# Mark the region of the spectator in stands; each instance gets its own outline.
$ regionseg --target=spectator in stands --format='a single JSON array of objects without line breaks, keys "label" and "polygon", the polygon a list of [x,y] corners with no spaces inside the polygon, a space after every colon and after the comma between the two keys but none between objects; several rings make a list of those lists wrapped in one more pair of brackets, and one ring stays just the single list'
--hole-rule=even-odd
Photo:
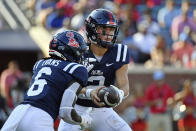
[{"label": "spectator in stands", "polygon": [[119,5],[126,4],[130,4],[131,3],[135,5],[137,5],[142,4],[142,0],[115,0],[113,1]]},{"label": "spectator in stands", "polygon": [[139,83],[136,83],[135,86],[133,95],[134,95],[131,101],[131,102],[124,112],[124,114],[122,116],[128,124],[130,124],[131,127],[133,131],[146,131],[147,129],[147,122],[146,122],[149,112],[149,111],[145,104],[144,90],[143,86]]},{"label": "spectator in stands", "polygon": [[10,89],[10,93],[12,97],[12,102],[14,106],[15,107],[22,102],[24,97],[25,93],[29,86],[29,84],[31,81],[31,75],[32,77],[31,73],[26,73],[28,72],[24,73],[23,72],[23,77],[16,80],[16,84]]},{"label": "spectator in stands", "polygon": [[[195,44],[196,46],[196,31],[190,30],[189,37],[190,35],[190,39],[194,46]],[[196,9],[194,9],[193,12],[193,21],[196,26]]]},{"label": "spectator in stands", "polygon": [[194,48],[194,46],[188,41],[188,37],[186,33],[185,35],[184,33],[180,35],[179,41],[173,44],[173,52],[171,56],[171,59],[170,60],[172,64],[183,67],[190,68],[191,64],[191,56],[193,52]]},{"label": "spectator in stands", "polygon": [[167,49],[168,47],[171,51],[172,47],[171,46],[173,42],[171,37],[171,33],[170,30],[173,19],[180,14],[180,11],[176,8],[175,7],[175,1],[173,0],[166,0],[165,5],[165,6],[161,8],[158,12],[157,19],[159,24],[161,28],[161,34],[164,38],[166,42],[167,46]]},{"label": "spectator in stands", "polygon": [[191,64],[192,68],[196,68],[196,46],[194,46],[194,49],[191,56]]},{"label": "spectator in stands", "polygon": [[79,12],[81,13],[78,13],[71,18],[70,26],[72,29],[77,31],[82,28],[83,24],[85,20],[85,17],[83,12]]},{"label": "spectator in stands", "polygon": [[47,28],[48,29],[54,29],[63,27],[64,23],[64,20],[67,18],[72,18],[75,14],[79,14],[80,13],[84,10],[87,3],[87,1],[85,0],[80,0],[76,2],[77,1],[71,0],[38,0],[40,1],[36,2],[36,11],[38,15],[37,19],[38,23]]},{"label": "spectator in stands", "polygon": [[[52,14],[50,13],[54,12],[56,4],[56,0],[33,0],[32,3],[32,5],[30,6],[34,6],[36,20],[37,24],[39,24],[43,26],[44,27],[46,27],[46,20],[49,14]],[[34,7],[29,7],[32,9]],[[29,3],[31,3],[30,1]]]},{"label": "spectator in stands", "polygon": [[165,75],[163,71],[159,70],[153,73],[153,77],[154,83],[153,83],[146,88],[145,97],[146,97],[147,105],[149,106],[150,110],[150,114],[148,124],[148,131],[160,131],[161,128],[162,130],[163,131],[172,131],[172,122],[170,116],[167,111],[168,111],[168,100],[174,96],[174,93],[169,85],[164,81],[165,77]]},{"label": "spectator in stands", "polygon": [[189,8],[189,2],[186,0],[185,0],[182,2],[181,9],[181,14],[173,19],[171,29],[171,33],[173,41],[177,41],[179,38],[180,33],[182,33],[184,29],[185,26],[189,26],[189,27],[192,31],[196,31],[196,25],[193,20],[192,17],[190,17],[188,13],[189,13],[190,9]]},{"label": "spectator in stands", "polygon": [[162,68],[164,65],[169,64],[170,56],[170,51],[166,46],[166,45],[165,41],[161,35],[158,35],[157,38],[157,43],[155,47],[156,48],[153,48],[150,54],[151,58],[151,59],[146,62],[145,65],[148,68],[154,67],[158,68]]},{"label": "spectator in stands", "polygon": [[148,8],[149,9],[145,9],[147,10],[145,11],[143,16],[142,17],[142,21],[145,21],[148,25],[147,31],[148,33],[152,33],[154,35],[158,35],[160,32],[160,28],[159,24],[155,21],[153,20],[152,15],[152,10]]},{"label": "spectator in stands", "polygon": [[178,14],[179,16],[180,11],[179,13],[178,9],[175,8],[175,1],[173,0],[166,0],[165,2],[165,6],[161,8],[158,12],[157,18],[158,22],[162,28],[165,28],[169,30],[171,26],[173,18],[177,16]]},{"label": "spectator in stands", "polygon": [[150,53],[155,46],[156,46],[157,40],[155,36],[151,33],[148,33],[147,30],[149,26],[148,22],[144,21],[141,21],[138,25],[138,32],[133,35],[133,41],[132,48],[133,46],[135,51],[136,49],[138,52],[138,60],[137,58],[136,63],[143,63],[150,59]]},{"label": "spectator in stands", "polygon": [[120,30],[120,35],[121,37],[120,36],[121,41],[128,37],[133,35],[137,30],[137,29],[136,25],[141,16],[141,15],[136,9],[134,4],[130,3],[130,4],[121,5],[119,10],[118,17],[119,15],[120,27],[121,27]]},{"label": "spectator in stands", "polygon": [[157,6],[161,5],[161,4],[163,0],[146,0],[146,6],[149,8],[154,8],[152,7]]},{"label": "spectator in stands", "polygon": [[0,87],[2,96],[5,98],[9,108],[12,109],[14,108],[12,97],[10,92],[12,87],[16,85],[16,81],[21,78],[23,77],[23,75],[21,71],[17,62],[13,60],[8,63],[8,68],[3,71],[0,78],[1,79],[0,82]]},{"label": "spectator in stands", "polygon": [[195,111],[196,105],[196,97],[194,93],[194,89],[193,89],[195,85],[195,83],[190,80],[185,80],[183,87],[183,90],[182,91],[177,93],[176,95],[180,96],[183,103],[186,107],[185,115],[182,119],[181,118],[178,122],[179,131],[196,131],[196,109]]},{"label": "spectator in stands", "polygon": [[73,0],[70,1],[66,0],[59,0],[56,4],[54,11],[49,14],[46,19],[46,28],[50,29],[61,28],[63,26],[63,22],[66,18],[67,17],[72,17],[74,13],[74,8],[73,10],[74,2]]},{"label": "spectator in stands", "polygon": [[193,12],[193,20],[196,25],[196,9],[194,9]]}]

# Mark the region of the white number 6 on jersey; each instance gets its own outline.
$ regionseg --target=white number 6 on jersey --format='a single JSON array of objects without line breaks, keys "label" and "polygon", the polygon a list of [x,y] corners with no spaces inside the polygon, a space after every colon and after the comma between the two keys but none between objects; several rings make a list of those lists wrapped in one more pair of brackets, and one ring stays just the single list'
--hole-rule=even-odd
[{"label": "white number 6 on jersey", "polygon": [[[34,82],[29,89],[27,93],[28,96],[34,96],[38,95],[43,91],[44,87],[47,83],[48,82],[44,79],[38,79],[40,78],[42,74],[51,75],[52,72],[50,67],[45,67],[40,70],[35,78],[35,81]],[[34,91],[34,86],[36,85],[39,87],[35,90]]]}]

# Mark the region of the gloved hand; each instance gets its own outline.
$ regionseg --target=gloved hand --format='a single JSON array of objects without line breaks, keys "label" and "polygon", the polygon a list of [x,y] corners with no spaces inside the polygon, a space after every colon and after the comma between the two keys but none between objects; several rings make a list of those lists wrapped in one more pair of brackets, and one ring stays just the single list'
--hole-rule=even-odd
[{"label": "gloved hand", "polygon": [[92,123],[92,119],[89,115],[90,112],[92,111],[92,107],[89,107],[89,108],[86,112],[85,114],[81,115],[81,118],[82,120],[80,124],[81,128],[81,130],[88,129],[90,128]]},{"label": "gloved hand", "polygon": [[83,62],[82,64],[86,67],[88,72],[94,67],[94,65],[89,63],[96,62],[96,59],[94,58],[86,58]]},{"label": "gloved hand", "polygon": [[111,88],[113,88],[118,92],[120,99],[117,105],[119,105],[122,101],[124,97],[124,91],[113,85],[110,85]]}]

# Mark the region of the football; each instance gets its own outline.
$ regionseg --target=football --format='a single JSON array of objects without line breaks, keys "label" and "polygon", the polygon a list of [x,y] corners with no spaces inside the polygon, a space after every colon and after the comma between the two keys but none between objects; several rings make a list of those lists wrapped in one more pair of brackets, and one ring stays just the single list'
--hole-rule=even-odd
[{"label": "football", "polygon": [[102,101],[105,105],[105,107],[113,107],[117,105],[120,100],[119,94],[118,93],[115,89],[110,86],[106,87],[105,87],[99,90],[98,95],[98,96],[101,100],[101,103]]}]

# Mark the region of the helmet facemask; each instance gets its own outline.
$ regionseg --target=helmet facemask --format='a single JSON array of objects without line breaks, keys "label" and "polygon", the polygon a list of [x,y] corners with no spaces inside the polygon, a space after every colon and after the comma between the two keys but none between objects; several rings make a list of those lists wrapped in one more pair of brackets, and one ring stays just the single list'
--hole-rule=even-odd
[{"label": "helmet facemask", "polygon": [[96,32],[98,36],[98,39],[100,39],[100,42],[107,45],[113,45],[114,42],[112,41],[114,41],[115,31],[116,28],[115,27],[107,26],[99,26],[96,28]]}]

